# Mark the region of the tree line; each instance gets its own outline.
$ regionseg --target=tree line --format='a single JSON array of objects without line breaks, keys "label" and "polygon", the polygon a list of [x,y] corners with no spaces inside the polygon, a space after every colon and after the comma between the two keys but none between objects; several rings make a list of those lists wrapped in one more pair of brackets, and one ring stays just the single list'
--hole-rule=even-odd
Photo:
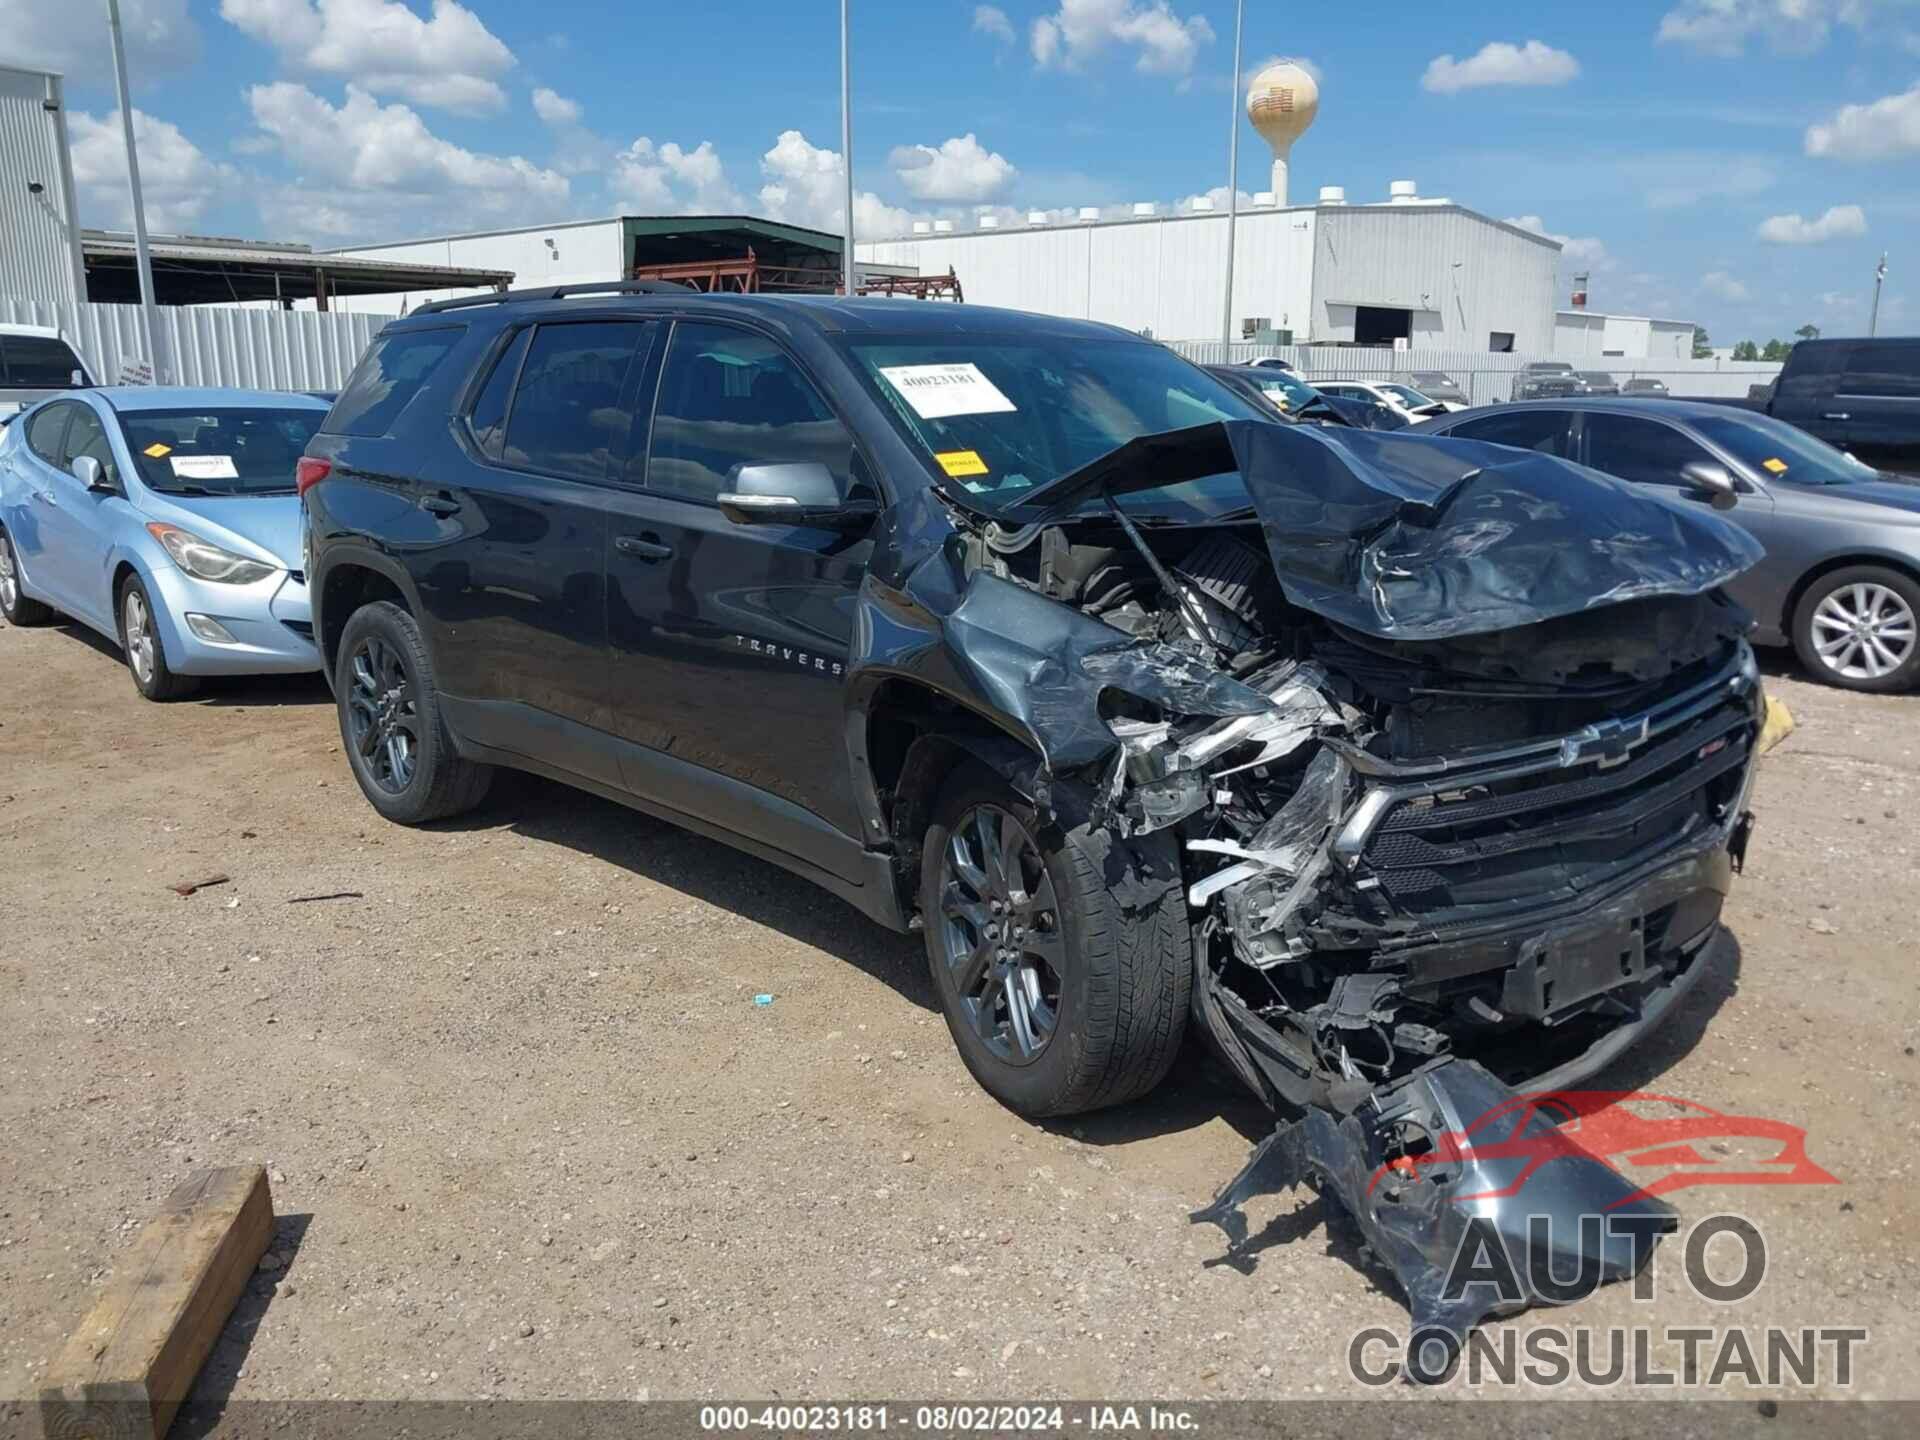
[{"label": "tree line", "polygon": [[[1821,333],[1819,327],[1808,323],[1794,331],[1795,341],[1769,339],[1763,346],[1750,339],[1738,342],[1732,349],[1730,358],[1737,361],[1757,361],[1784,362],[1797,340],[1818,339]],[[1705,327],[1696,326],[1693,339],[1693,358],[1700,359],[1713,358],[1713,346]]]}]

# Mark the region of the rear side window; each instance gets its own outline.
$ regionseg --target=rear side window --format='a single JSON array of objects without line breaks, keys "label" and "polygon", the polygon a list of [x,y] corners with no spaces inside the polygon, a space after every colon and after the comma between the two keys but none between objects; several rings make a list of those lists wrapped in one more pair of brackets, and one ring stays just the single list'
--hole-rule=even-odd
[{"label": "rear side window", "polygon": [[375,339],[333,407],[322,428],[325,432],[358,436],[375,436],[388,434],[402,411],[428,380],[463,333],[460,326],[388,334]]},{"label": "rear side window", "polygon": [[742,464],[818,462],[829,468],[844,494],[849,490],[852,455],[851,437],[797,365],[770,339],[724,326],[680,321],[675,326],[660,385],[645,483],[650,489],[710,502],[726,488],[731,471]]},{"label": "rear side window", "polygon": [[71,403],[61,403],[47,406],[38,411],[28,425],[26,435],[28,446],[41,460],[57,468],[61,466],[63,434],[69,419],[77,406]]},{"label": "rear side window", "polygon": [[507,421],[502,459],[511,466],[587,480],[604,479],[611,459],[630,429],[631,415],[622,402],[626,378],[645,328],[641,323],[608,321],[544,324],[533,331]]},{"label": "rear side window", "polygon": [[1532,450],[1547,454],[1564,457],[1567,452],[1566,440],[1569,428],[1568,412],[1529,410],[1490,416],[1451,427],[1446,433],[1456,437]]},{"label": "rear side window", "polygon": [[85,371],[81,361],[64,341],[54,336],[16,335],[0,335],[0,382],[16,388],[49,389],[71,388],[74,371]]},{"label": "rear side window", "polygon": [[518,331],[496,362],[470,413],[469,424],[475,444],[490,458],[498,460],[502,453],[510,401],[532,334],[531,328]]},{"label": "rear side window", "polygon": [[1841,394],[1894,398],[1920,398],[1920,341],[1903,341],[1895,343],[1871,343],[1855,345],[1840,384]]}]

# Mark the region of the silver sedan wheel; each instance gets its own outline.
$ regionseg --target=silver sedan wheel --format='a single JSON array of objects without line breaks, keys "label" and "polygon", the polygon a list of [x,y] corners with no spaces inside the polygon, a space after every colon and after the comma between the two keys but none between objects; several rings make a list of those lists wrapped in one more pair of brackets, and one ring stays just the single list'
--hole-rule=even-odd
[{"label": "silver sedan wheel", "polygon": [[1863,582],[1840,587],[1818,604],[1812,618],[1812,640],[1822,663],[1836,674],[1854,680],[1879,680],[1899,669],[1912,656],[1920,630],[1913,610],[1902,596],[1885,585]]},{"label": "silver sedan wheel", "polygon": [[128,662],[142,685],[152,684],[156,666],[156,638],[152,619],[143,596],[137,588],[128,588],[123,604],[123,626]]},{"label": "silver sedan wheel", "polygon": [[0,540],[0,606],[10,611],[16,604],[19,597],[18,585],[11,545],[4,540]]}]

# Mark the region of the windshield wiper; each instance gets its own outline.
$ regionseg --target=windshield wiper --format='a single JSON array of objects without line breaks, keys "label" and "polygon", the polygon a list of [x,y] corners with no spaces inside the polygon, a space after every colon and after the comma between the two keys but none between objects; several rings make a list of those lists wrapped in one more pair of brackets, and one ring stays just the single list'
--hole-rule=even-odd
[{"label": "windshield wiper", "polygon": [[1103,487],[1101,493],[1115,519],[1180,612],[1192,637],[1204,648],[1210,661],[1217,662],[1223,652],[1192,596],[1170,573],[1147,545],[1134,522],[1128,517],[1107,488]]}]

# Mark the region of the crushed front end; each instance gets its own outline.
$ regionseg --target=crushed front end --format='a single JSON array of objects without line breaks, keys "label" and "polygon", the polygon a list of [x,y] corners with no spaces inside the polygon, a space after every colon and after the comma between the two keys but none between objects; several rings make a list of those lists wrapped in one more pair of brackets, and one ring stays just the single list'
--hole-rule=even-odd
[{"label": "crushed front end", "polygon": [[[1743,613],[1718,588],[1759,556],[1738,529],[1550,457],[1444,440],[1229,423],[1135,441],[1011,516],[966,531],[967,592],[952,629],[1014,637],[1046,656],[1025,677],[1032,735],[1050,768],[1085,783],[1094,819],[1121,840],[1170,832],[1182,856],[1193,932],[1195,1017],[1232,1069],[1284,1119],[1244,1172],[1201,1216],[1242,1234],[1237,1205],[1250,1194],[1306,1182],[1340,1201],[1403,1283],[1419,1319],[1461,1333],[1486,1311],[1438,1294],[1461,1218],[1441,1189],[1463,1170],[1437,1166],[1379,1189],[1380,1168],[1526,1087],[1561,1088],[1590,1074],[1660,1021],[1697,980],[1752,823],[1747,805],[1764,702]],[[1619,1208],[1624,1181],[1578,1151],[1558,1166],[1554,1210]],[[1179,518],[1169,489],[1231,471],[1252,504]],[[1074,623],[1028,628],[1014,589],[1068,606]],[[1645,1245],[1585,1254],[1596,1283],[1632,1271]],[[1648,1200],[1634,1208],[1661,1230],[1672,1214]],[[1542,1198],[1509,1196],[1515,1216]]]}]

